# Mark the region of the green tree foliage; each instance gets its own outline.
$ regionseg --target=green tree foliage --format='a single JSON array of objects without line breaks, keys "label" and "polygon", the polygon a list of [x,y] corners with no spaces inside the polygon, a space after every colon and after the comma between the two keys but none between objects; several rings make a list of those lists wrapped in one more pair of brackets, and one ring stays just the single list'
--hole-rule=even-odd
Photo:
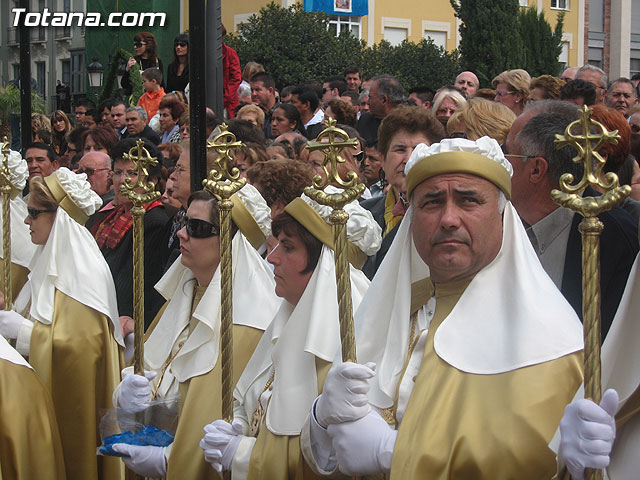
[{"label": "green tree foliage", "polygon": [[278,87],[297,84],[311,80],[321,81],[329,75],[342,74],[345,68],[351,65],[361,66],[366,76],[389,74],[397,76],[406,88],[424,84],[433,88],[452,82],[459,69],[457,53],[447,53],[430,41],[424,40],[417,44],[405,41],[400,46],[393,46],[384,41],[369,48],[364,43],[347,32],[342,32],[337,38],[330,32],[328,15],[320,12],[306,13],[301,5],[297,4],[285,9],[271,2],[239,28],[238,35],[229,35],[225,42],[237,51],[242,64],[252,60],[261,63],[273,77]]},{"label": "green tree foliage", "polygon": [[481,86],[487,87],[495,76],[503,71],[516,68],[522,68],[524,61],[524,51],[522,39],[517,28],[519,7],[518,0],[449,0],[457,16],[461,21],[460,30],[461,38],[459,48],[460,52],[462,69],[475,72],[479,79]]},{"label": "green tree foliage", "polygon": [[560,66],[558,59],[562,49],[562,31],[564,20],[564,12],[559,13],[554,31],[546,20],[543,12],[537,13],[534,8],[522,8],[519,14],[519,27],[524,46],[525,57],[522,68],[526,69],[533,77],[545,74],[557,76],[560,72]]}]

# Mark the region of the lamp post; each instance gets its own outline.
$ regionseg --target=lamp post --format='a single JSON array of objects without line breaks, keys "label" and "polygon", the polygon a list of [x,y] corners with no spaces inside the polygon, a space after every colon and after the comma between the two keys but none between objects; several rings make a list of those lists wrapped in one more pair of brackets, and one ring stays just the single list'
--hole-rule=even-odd
[{"label": "lamp post", "polygon": [[89,76],[89,82],[90,88],[94,89],[93,92],[97,99],[98,94],[97,93],[98,89],[102,87],[104,69],[103,65],[99,62],[97,58],[93,58],[92,63],[87,66],[87,72]]}]

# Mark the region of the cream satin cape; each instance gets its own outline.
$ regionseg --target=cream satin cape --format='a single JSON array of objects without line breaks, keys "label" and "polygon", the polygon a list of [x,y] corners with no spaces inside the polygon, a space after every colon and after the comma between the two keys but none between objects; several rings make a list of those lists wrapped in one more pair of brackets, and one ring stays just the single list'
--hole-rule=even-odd
[{"label": "cream satin cape", "polygon": [[[583,346],[581,323],[573,310],[541,267],[512,204],[508,201],[503,216],[503,239],[501,248],[495,259],[475,276],[460,299],[435,334],[434,347],[437,355],[450,365],[464,372],[475,374],[498,374],[541,363],[581,350]],[[411,283],[428,275],[428,269],[418,257],[414,247],[411,232],[412,206],[402,221],[395,239],[355,316],[358,361],[362,364],[373,360],[377,365],[377,373],[369,394],[370,402],[380,408],[387,408],[393,404],[408,352],[411,300]]]}]

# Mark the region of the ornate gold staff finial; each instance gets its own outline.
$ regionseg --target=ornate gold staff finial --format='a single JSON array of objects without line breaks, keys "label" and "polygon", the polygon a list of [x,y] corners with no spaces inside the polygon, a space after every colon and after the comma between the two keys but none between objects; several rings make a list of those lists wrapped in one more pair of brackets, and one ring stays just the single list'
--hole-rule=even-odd
[{"label": "ornate gold staff finial", "polygon": [[231,211],[233,207],[233,202],[230,197],[246,184],[246,178],[240,178],[240,171],[235,167],[229,169],[233,161],[232,153],[243,146],[242,142],[236,141],[235,135],[227,130],[227,124],[222,124],[220,128],[221,132],[211,141],[207,142],[207,149],[216,151],[218,155],[214,168],[210,171],[207,179],[203,180],[204,189],[208,191],[219,200],[218,204],[220,216],[220,247],[221,257],[220,261],[221,277],[221,333],[220,340],[222,383],[222,414],[224,419],[229,422],[233,422],[233,390],[235,386],[233,382],[233,334],[232,327],[233,323],[232,296],[232,257],[231,242],[232,238]]},{"label": "ornate gold staff finial", "polygon": [[[338,170],[338,165],[345,162],[340,154],[344,148],[356,148],[357,140],[351,139],[345,131],[336,127],[336,120],[330,117],[326,124],[327,128],[320,133],[314,142],[309,142],[307,148],[311,151],[319,150],[323,152],[324,156],[322,167],[324,174],[324,178],[320,175],[316,175],[313,180],[313,185],[305,188],[305,194],[320,204],[334,208],[329,218],[333,226],[336,276],[337,285],[342,351],[342,361],[356,361],[355,337],[354,333],[349,263],[347,257],[346,225],[349,215],[344,210],[344,206],[360,197],[364,192],[365,186],[359,182],[356,172],[351,171],[346,174],[346,181],[342,179]],[[341,187],[342,191],[335,193],[327,193],[323,191],[331,184]],[[329,142],[322,142],[325,138]]]},{"label": "ornate gold staff finial", "polygon": [[143,139],[138,139],[135,146],[123,155],[124,160],[131,161],[136,172],[136,180],[134,184],[131,178],[126,178],[124,183],[121,187],[121,191],[133,204],[131,211],[133,218],[133,274],[134,290],[133,294],[134,314],[134,370],[136,374],[144,375],[144,263],[144,228],[143,217],[146,211],[143,205],[158,199],[161,193],[155,191],[154,182],[147,181],[148,175],[147,167],[157,165],[157,158],[151,156],[145,147]]},{"label": "ornate gold staff finial", "polygon": [[10,172],[8,164],[9,159],[10,147],[6,135],[0,145],[0,153],[2,156],[2,164],[0,167],[0,191],[2,195],[2,222],[3,234],[2,238],[3,252],[3,291],[5,302],[5,310],[12,310],[12,295],[13,297],[11,278],[11,247],[10,224],[10,203],[12,186]]},{"label": "ornate gold staff finial", "polygon": [[[578,228],[582,235],[582,277],[583,299],[584,361],[584,377],[585,397],[599,404],[601,397],[601,371],[600,367],[601,319],[599,236],[604,227],[597,215],[614,207],[623,201],[631,192],[631,186],[619,186],[617,175],[611,172],[607,173],[603,182],[601,176],[605,161],[597,151],[606,143],[616,144],[620,138],[616,131],[610,132],[601,123],[591,119],[592,109],[585,106],[579,111],[580,119],[573,122],[566,128],[564,135],[556,135],[557,149],[571,144],[579,153],[572,161],[584,164],[584,175],[577,184],[573,185],[574,177],[568,173],[562,175],[560,179],[560,187],[563,191],[553,190],[550,194],[556,203],[579,213],[584,217]],[[605,192],[600,197],[584,197],[580,195],[588,186],[597,187]],[[588,480],[601,480],[603,471],[589,469],[587,475]],[[580,133],[574,134],[574,130],[580,129]]]}]

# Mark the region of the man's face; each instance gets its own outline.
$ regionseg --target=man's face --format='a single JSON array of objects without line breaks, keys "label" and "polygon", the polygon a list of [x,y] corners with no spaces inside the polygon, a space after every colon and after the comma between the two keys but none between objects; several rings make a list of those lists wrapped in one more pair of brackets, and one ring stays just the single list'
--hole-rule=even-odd
[{"label": "man's face", "polygon": [[29,180],[36,176],[46,177],[58,169],[59,166],[58,161],[51,162],[47,154],[47,150],[36,148],[31,148],[27,150],[25,159],[27,163],[29,174]]},{"label": "man's face", "polygon": [[478,80],[476,76],[470,72],[463,72],[459,74],[455,81],[455,86],[466,92],[466,93],[469,98],[474,96],[478,88]]},{"label": "man's face", "polygon": [[637,112],[630,116],[629,121],[630,126],[632,134],[640,134],[640,112]]},{"label": "man's face", "polygon": [[141,133],[144,129],[146,125],[145,121],[141,119],[139,112],[135,111],[131,111],[126,114],[126,122],[127,130],[130,136],[135,136]]},{"label": "man's face", "polygon": [[86,107],[82,106],[78,106],[76,107],[75,108],[75,117],[76,125],[81,125],[84,119],[87,110]]},{"label": "man's face", "polygon": [[348,90],[356,91],[357,92],[361,83],[360,73],[348,73],[345,78],[347,85]]},{"label": "man's face", "polygon": [[116,129],[121,130],[125,127],[126,123],[125,119],[126,111],[125,104],[122,104],[111,107],[111,118],[112,126]]},{"label": "man's face", "polygon": [[85,173],[92,189],[99,195],[104,195],[110,190],[111,184],[110,180],[111,176],[111,170],[110,166],[111,162],[109,157],[105,155],[95,154],[90,154],[83,155],[78,164],[78,173]]},{"label": "man's face", "polygon": [[416,106],[418,106],[428,108],[430,107],[430,102],[423,102],[419,97],[417,93],[414,92],[410,94],[408,98],[413,100],[414,102],[415,100]]},{"label": "man's face", "polygon": [[513,169],[512,184],[512,196],[511,201],[518,212],[523,211],[526,207],[529,201],[529,191],[531,186],[528,180],[529,176],[529,169],[531,162],[520,156],[522,153],[520,148],[516,141],[517,136],[531,119],[534,115],[525,113],[516,118],[507,137],[506,144],[506,151],[505,156],[512,165]]},{"label": "man's face", "polygon": [[473,175],[456,173],[439,175],[426,180],[417,186],[413,192],[411,201],[414,208],[412,223],[413,240],[420,256],[429,267],[431,277],[434,282],[446,282],[460,279],[476,273],[489,264],[499,252],[502,240],[502,216],[498,210],[498,190],[493,184],[482,178]]},{"label": "man's face", "polygon": [[180,202],[185,209],[187,208],[187,202],[190,195],[190,157],[188,151],[183,151],[179,158],[174,171],[170,177],[173,183],[173,197]]},{"label": "man's face", "polygon": [[361,97],[360,102],[360,112],[363,113],[370,112],[369,97],[369,95],[365,95]]},{"label": "man's face", "polygon": [[335,99],[339,99],[338,89],[336,88],[332,90],[329,83],[325,82],[323,86],[322,104],[326,107],[331,100]]},{"label": "man's face", "polygon": [[569,67],[565,69],[561,75],[561,79],[565,81],[566,82],[568,82],[574,79],[578,69],[578,67]]},{"label": "man's face", "polygon": [[299,112],[302,117],[306,111],[310,108],[309,106],[309,102],[305,103],[302,102],[297,94],[292,94],[291,97],[291,103]]},{"label": "man's face", "polygon": [[176,120],[174,120],[171,114],[171,110],[168,108],[159,109],[159,121],[161,128],[163,132],[170,132],[174,128],[176,124]]},{"label": "man's face", "polygon": [[361,170],[366,180],[367,187],[379,181],[379,173],[383,165],[382,154],[374,147],[365,147],[365,155],[361,165]]},{"label": "man's face", "polygon": [[617,82],[611,86],[607,93],[605,102],[606,106],[616,109],[626,117],[628,116],[630,108],[637,103],[637,100],[633,86],[631,83],[621,82]]},{"label": "man's face", "polygon": [[386,97],[378,95],[378,82],[373,82],[370,90],[369,97],[369,105],[370,113],[377,118],[381,119],[385,117],[386,113],[385,106]]},{"label": "man's face", "polygon": [[394,189],[395,193],[399,194],[406,191],[406,177],[404,172],[405,166],[414,148],[420,143],[425,143],[428,147],[431,143],[424,134],[419,132],[415,133],[410,133],[401,129],[391,138],[389,149],[384,160],[383,168],[385,173],[385,176],[389,183]]},{"label": "man's face", "polygon": [[105,107],[102,112],[101,115],[101,125],[108,127],[111,126],[111,110],[109,107]]},{"label": "man's face", "polygon": [[586,70],[577,75],[576,74],[576,79],[579,79],[590,82],[595,86],[596,92],[596,98],[595,105],[603,102],[604,95],[606,94],[606,88],[601,87],[602,74],[595,70]]},{"label": "man's face", "polygon": [[263,81],[250,82],[251,90],[251,97],[253,104],[260,106],[266,112],[272,107],[275,102],[274,92],[273,88],[265,88]]}]

